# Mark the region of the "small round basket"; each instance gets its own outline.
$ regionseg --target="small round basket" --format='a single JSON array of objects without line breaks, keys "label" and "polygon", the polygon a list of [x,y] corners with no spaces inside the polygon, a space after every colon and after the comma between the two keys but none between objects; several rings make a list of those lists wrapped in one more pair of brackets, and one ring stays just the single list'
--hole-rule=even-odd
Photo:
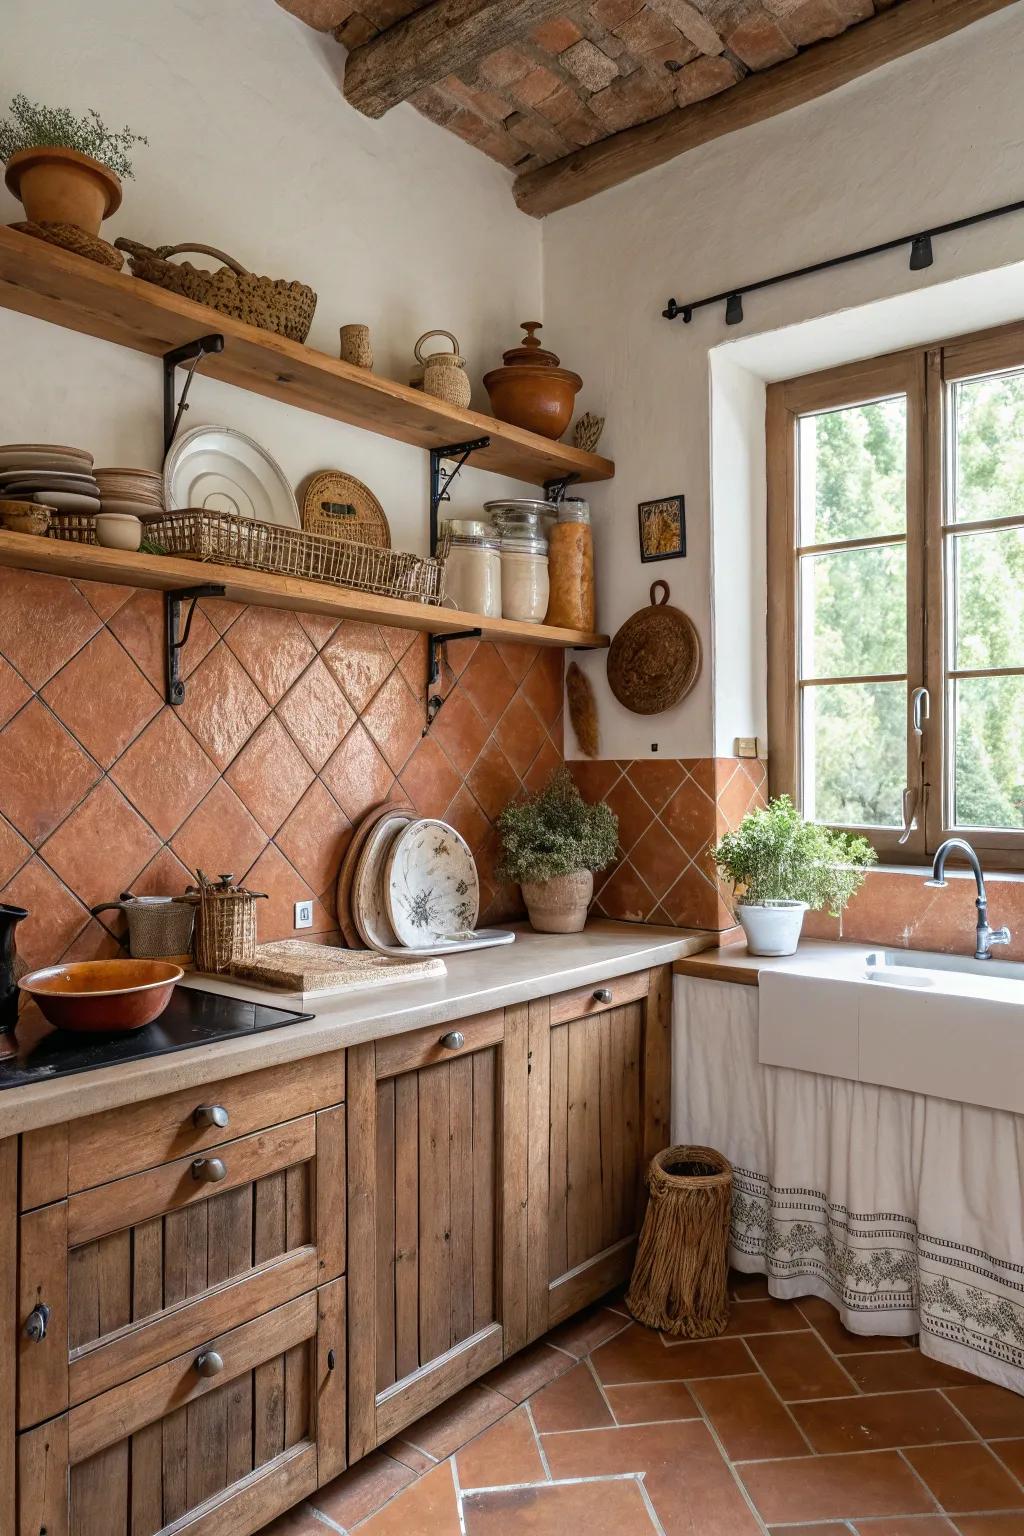
[{"label": "small round basket", "polygon": [[652,1159],[646,1179],[650,1195],[626,1303],[636,1321],[679,1338],[700,1339],[721,1335],[728,1322],[727,1275],[732,1182],[732,1167],[722,1154],[708,1147],[681,1145],[666,1148]]}]

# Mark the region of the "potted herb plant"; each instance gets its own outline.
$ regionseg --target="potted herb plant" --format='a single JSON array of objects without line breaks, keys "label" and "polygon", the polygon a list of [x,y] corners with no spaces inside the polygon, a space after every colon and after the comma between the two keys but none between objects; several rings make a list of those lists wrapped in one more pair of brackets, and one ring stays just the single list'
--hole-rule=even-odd
[{"label": "potted herb plant", "polygon": [[762,809],[748,813],[737,828],[724,837],[712,854],[719,871],[732,882],[740,898],[734,908],[745,931],[749,952],[759,955],[790,955],[796,950],[806,909],[826,909],[837,918],[865,878],[865,869],[875,861],[875,851],[864,838],[834,832],[823,826],[805,821],[788,796],[779,796]]},{"label": "potted herb plant", "polygon": [[121,132],[112,132],[93,108],[79,118],[66,107],[50,108],[30,102],[22,93],[12,99],[8,117],[0,121],[0,158],[6,162],[5,184],[20,199],[30,222],[71,224],[97,237],[102,220],[118,209],[122,194],[121,178],[134,175],[129,154],[135,145],[149,142],[126,127]]},{"label": "potted herb plant", "polygon": [[539,793],[510,803],[498,818],[502,853],[501,876],[520,883],[532,926],[539,932],[572,933],[582,931],[593,894],[594,872],[610,864],[617,853],[618,819],[607,805],[586,803],[566,768],[562,767]]}]

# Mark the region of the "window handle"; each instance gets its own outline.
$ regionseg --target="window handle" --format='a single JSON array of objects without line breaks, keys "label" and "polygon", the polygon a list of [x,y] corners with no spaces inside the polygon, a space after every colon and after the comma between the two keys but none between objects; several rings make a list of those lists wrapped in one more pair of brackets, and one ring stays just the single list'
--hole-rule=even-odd
[{"label": "window handle", "polygon": [[930,719],[930,695],[926,687],[918,687],[913,690],[911,697],[911,716],[914,733],[920,738],[924,733],[924,723]]}]

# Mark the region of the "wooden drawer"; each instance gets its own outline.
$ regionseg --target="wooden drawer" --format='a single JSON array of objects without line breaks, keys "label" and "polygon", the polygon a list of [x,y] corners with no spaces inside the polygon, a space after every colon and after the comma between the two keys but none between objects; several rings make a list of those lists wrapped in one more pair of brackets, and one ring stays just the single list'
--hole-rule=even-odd
[{"label": "wooden drawer", "polygon": [[[18,1436],[19,1536],[107,1536],[114,1531],[152,1536],[168,1527],[197,1536],[246,1536],[343,1469],[345,1424],[345,1281],[340,1279],[240,1326],[205,1338],[200,1350],[188,1349],[87,1403]],[[214,1374],[203,1374],[209,1364],[219,1367]]]},{"label": "wooden drawer", "polygon": [[650,972],[642,971],[558,994],[550,998],[550,1021],[552,1025],[598,1014],[647,997],[650,984]]},{"label": "wooden drawer", "polygon": [[[338,1105],[76,1194],[20,1216],[18,1423],[23,1428],[106,1391],[220,1331],[247,1320],[342,1273],[345,1259],[345,1106]],[[44,1338],[33,1338],[27,1330],[40,1307],[48,1308]],[[212,1165],[222,1176],[213,1183],[201,1177]]]},{"label": "wooden drawer", "polygon": [[[22,1138],[21,1210],[25,1210],[132,1173],[202,1151],[218,1143],[309,1114],[345,1098],[345,1052],[334,1052],[282,1066],[229,1078],[25,1134]],[[220,1110],[216,1117],[202,1112]]]}]

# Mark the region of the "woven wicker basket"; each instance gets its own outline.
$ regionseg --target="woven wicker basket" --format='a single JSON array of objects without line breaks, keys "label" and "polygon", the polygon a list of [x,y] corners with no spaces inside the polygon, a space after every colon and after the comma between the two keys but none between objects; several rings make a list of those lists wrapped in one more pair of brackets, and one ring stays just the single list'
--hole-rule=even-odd
[{"label": "woven wicker basket", "polygon": [[[191,243],[153,248],[121,237],[114,244],[128,254],[133,275],[253,326],[286,336],[300,343],[307,337],[317,302],[317,293],[305,284],[253,274],[228,255],[214,247]],[[224,262],[223,266],[213,271],[195,267],[189,261],[177,266],[166,258],[188,251],[205,254]]]}]

